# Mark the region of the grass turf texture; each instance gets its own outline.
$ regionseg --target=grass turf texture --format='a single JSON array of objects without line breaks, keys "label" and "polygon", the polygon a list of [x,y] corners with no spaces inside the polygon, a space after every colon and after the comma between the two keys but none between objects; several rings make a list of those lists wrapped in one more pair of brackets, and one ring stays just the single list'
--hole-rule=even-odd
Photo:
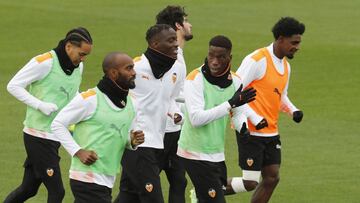
[{"label": "grass turf texture", "polygon": [[[359,131],[360,102],[359,89],[360,85],[359,52],[360,43],[359,12],[360,2],[355,0],[335,1],[320,0],[316,1],[243,1],[233,0],[225,1],[203,0],[193,1],[187,0],[174,3],[186,6],[190,21],[193,26],[194,39],[186,44],[185,51],[188,72],[202,64],[203,60],[207,53],[208,41],[213,35],[224,34],[233,41],[233,70],[237,69],[243,57],[255,49],[269,45],[273,39],[270,30],[274,23],[282,16],[294,16],[307,25],[300,51],[291,62],[292,70],[289,97],[305,114],[303,122],[298,126],[285,115],[281,115],[280,130],[282,142],[283,159],[281,170],[281,180],[273,195],[271,202],[283,203],[296,202],[352,203],[359,202],[360,196],[358,184],[360,163]],[[168,4],[168,1],[57,1],[10,1],[0,0],[1,53],[0,96],[0,166],[0,201],[4,199],[6,195],[20,183],[23,173],[22,164],[25,158],[22,136],[22,124],[26,107],[6,92],[6,85],[13,75],[34,56],[45,52],[54,47],[69,29],[80,25],[90,29],[94,42],[93,51],[86,61],[81,90],[93,87],[102,76],[101,66],[102,60],[106,53],[116,50],[124,51],[134,57],[141,54],[146,48],[145,33],[148,27],[153,24],[156,13]],[[237,164],[237,148],[233,132],[228,130],[226,149],[228,176],[240,176],[241,172]],[[68,182],[69,155],[61,148],[61,163],[66,194],[63,202],[72,202],[73,198]],[[250,194],[240,194],[227,197],[227,202],[249,202]],[[46,202],[46,190],[42,185],[38,195],[27,202]],[[162,173],[163,192],[167,199],[168,186]],[[118,191],[118,181],[113,191],[114,198]]]}]

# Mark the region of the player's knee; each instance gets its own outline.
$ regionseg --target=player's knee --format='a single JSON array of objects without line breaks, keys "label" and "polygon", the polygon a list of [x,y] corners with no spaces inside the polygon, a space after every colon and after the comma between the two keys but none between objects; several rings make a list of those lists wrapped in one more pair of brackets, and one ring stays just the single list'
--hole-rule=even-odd
[{"label": "player's knee", "polygon": [[272,176],[264,177],[263,180],[265,183],[266,184],[271,186],[275,186],[279,183],[280,179],[281,178],[277,175]]},{"label": "player's knee", "polygon": [[242,177],[235,177],[231,179],[230,182],[228,180],[228,185],[230,185],[232,190],[235,193],[231,193],[231,190],[229,189],[227,189],[229,193],[227,194],[231,194],[242,192],[246,192],[254,190],[258,184],[258,181],[254,180],[246,180]]},{"label": "player's knee", "polygon": [[65,195],[65,191],[64,188],[59,188],[58,190],[54,191],[48,191],[48,197],[50,201],[48,202],[62,202],[63,199]]},{"label": "player's knee", "polygon": [[65,195],[65,191],[63,187],[62,189],[61,189],[58,191],[58,195],[59,199],[63,200],[61,199],[63,199]]},{"label": "player's knee", "polygon": [[243,180],[244,186],[246,190],[247,191],[251,191],[255,189],[257,187],[258,183],[257,181],[249,180]]},{"label": "player's knee", "polygon": [[49,200],[52,200],[49,202],[62,202],[63,199],[65,195],[65,190],[62,184],[56,185],[57,186],[53,185],[46,184],[45,186],[46,186],[48,192],[48,196]]},{"label": "player's knee", "polygon": [[243,178],[244,186],[247,191],[251,191],[255,189],[260,181],[261,171],[253,171],[243,170]]},{"label": "player's knee", "polygon": [[28,198],[32,197],[36,195],[38,190],[37,188],[27,187],[21,187],[19,193],[24,195],[24,196]]}]

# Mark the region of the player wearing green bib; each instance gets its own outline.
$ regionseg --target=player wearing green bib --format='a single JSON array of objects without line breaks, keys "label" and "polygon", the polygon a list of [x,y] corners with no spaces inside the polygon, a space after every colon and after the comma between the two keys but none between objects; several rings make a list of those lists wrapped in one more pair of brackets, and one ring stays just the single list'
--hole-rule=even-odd
[{"label": "player wearing green bib", "polygon": [[[136,87],[134,81],[135,77],[134,64],[132,60],[128,55],[118,52],[114,52],[107,55],[103,62],[103,70],[105,75],[95,88],[93,88],[76,96],[57,116],[54,120],[52,125],[52,129],[55,135],[72,157],[70,172],[70,183],[73,194],[77,203],[86,202],[111,202],[111,189],[115,183],[116,174],[120,172],[120,162],[125,148],[132,148],[144,142],[144,135],[142,131],[132,131],[131,125],[135,114],[132,98],[128,93],[129,89]],[[76,124],[72,137],[70,133],[67,129],[71,124]]]},{"label": "player wearing green bib", "polygon": [[[199,203],[208,202],[225,202],[224,194],[227,178],[224,151],[224,140],[230,112],[235,116],[239,117],[240,107],[244,105],[244,113],[247,108],[246,103],[253,101],[256,94],[255,90],[251,88],[243,91],[240,78],[230,71],[231,53],[232,43],[226,36],[216,36],[210,40],[208,54],[204,64],[199,68],[191,72],[187,77],[184,90],[186,110],[185,119],[178,144],[178,149],[177,154],[181,157],[187,173],[188,173],[195,188],[197,198]],[[255,119],[261,120],[260,117]]]},{"label": "player wearing green bib", "polygon": [[59,162],[58,149],[60,145],[50,129],[51,123],[59,110],[61,110],[77,93],[81,80],[83,68],[83,62],[92,49],[92,39],[89,32],[84,28],[79,27],[69,31],[64,39],[60,41],[57,47],[48,52],[33,58],[12,78],[7,87],[8,91],[19,100],[27,105],[26,117],[24,123],[24,143],[27,155],[24,165],[25,170],[22,183],[19,187],[9,194],[4,202],[8,203],[13,202],[23,202],[36,195],[39,187],[43,182],[48,192],[48,202],[54,203],[62,201],[65,192],[62,183]]}]

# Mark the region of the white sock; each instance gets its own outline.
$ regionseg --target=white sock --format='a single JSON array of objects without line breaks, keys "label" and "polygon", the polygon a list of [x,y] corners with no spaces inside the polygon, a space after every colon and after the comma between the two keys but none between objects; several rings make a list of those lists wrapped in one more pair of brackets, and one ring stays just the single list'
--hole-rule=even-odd
[{"label": "white sock", "polygon": [[235,193],[243,192],[247,192],[247,190],[246,190],[243,182],[243,178],[241,177],[234,177],[233,179],[232,177],[231,186]]}]

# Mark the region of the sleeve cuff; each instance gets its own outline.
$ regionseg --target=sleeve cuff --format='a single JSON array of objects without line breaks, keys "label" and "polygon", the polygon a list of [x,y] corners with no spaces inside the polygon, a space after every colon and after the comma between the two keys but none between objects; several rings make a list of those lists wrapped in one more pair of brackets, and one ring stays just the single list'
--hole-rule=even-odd
[{"label": "sleeve cuff", "polygon": [[249,117],[249,118],[252,124],[256,126],[256,125],[260,123],[260,122],[263,118],[264,117],[257,115],[259,114],[254,114]]},{"label": "sleeve cuff", "polygon": [[70,150],[69,151],[71,156],[74,157],[75,155],[81,148],[82,147],[78,146]]}]

